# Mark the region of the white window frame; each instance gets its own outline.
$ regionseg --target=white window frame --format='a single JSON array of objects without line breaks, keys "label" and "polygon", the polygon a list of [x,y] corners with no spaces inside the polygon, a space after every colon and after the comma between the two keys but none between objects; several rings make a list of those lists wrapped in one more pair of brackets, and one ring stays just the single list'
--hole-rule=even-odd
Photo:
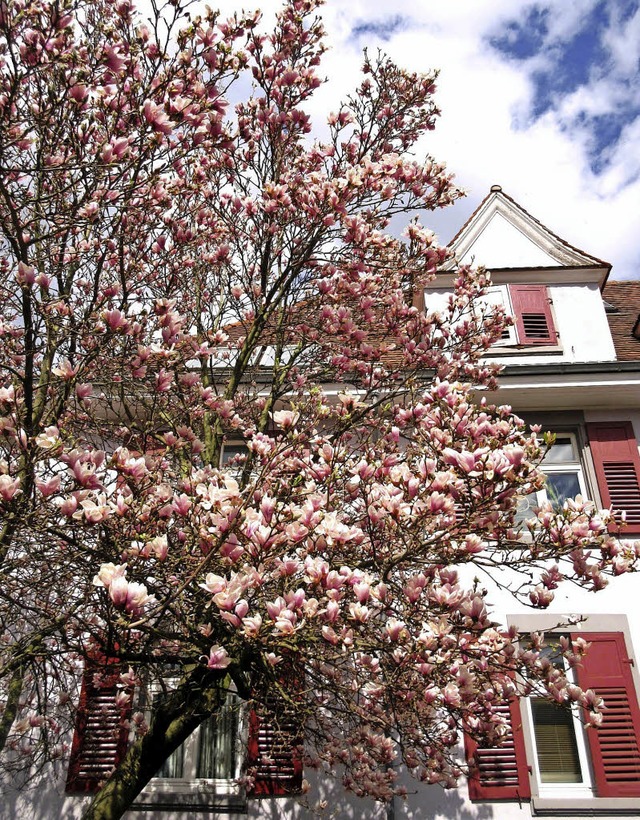
[{"label": "white window frame", "polygon": [[[584,498],[590,498],[589,490],[585,476],[585,471],[581,455],[580,442],[576,433],[569,431],[557,431],[556,436],[556,444],[565,439],[570,442],[574,458],[560,462],[550,461],[545,462],[546,455],[539,467],[545,475],[575,475],[578,483],[579,493]],[[540,490],[521,497],[521,501],[527,501],[528,510],[519,511],[518,519],[524,521],[535,516],[535,509],[540,507],[546,501],[554,502],[549,496],[548,489],[545,487]]]},{"label": "white window frame", "polygon": [[[485,312],[487,308],[503,307],[506,315],[513,318],[514,314],[507,285],[492,285],[487,290],[485,294],[476,300],[476,310]],[[424,289],[424,307],[426,314],[447,312],[450,297],[454,294],[452,289]],[[518,347],[515,324],[504,329],[504,338],[496,340],[492,345],[491,349],[498,347]]]},{"label": "white window frame", "polygon": [[487,291],[480,301],[484,306],[497,307],[503,307],[506,315],[514,320],[514,324],[504,328],[503,337],[493,342],[492,347],[506,347],[517,346],[518,342],[515,324],[515,315],[511,301],[509,290],[507,285],[492,285]]},{"label": "white window frame", "polygon": [[[590,755],[587,745],[584,726],[580,719],[579,707],[575,704],[570,708],[573,720],[573,729],[582,777],[582,782],[573,782],[569,781],[548,783],[543,781],[540,769],[535,730],[535,721],[533,713],[532,702],[537,696],[533,695],[525,699],[525,709],[531,730],[530,738],[533,749],[532,763],[534,767],[540,797],[552,797],[595,798],[594,784]],[[564,671],[567,678],[572,684],[577,684],[575,673],[563,659]],[[553,637],[559,639],[561,633],[557,633]]]},{"label": "white window frame", "polygon": [[[224,807],[239,808],[245,804],[246,796],[244,787],[240,784],[247,746],[248,723],[246,710],[242,708],[242,703],[233,690],[229,690],[222,710],[228,705],[238,711],[236,758],[233,777],[225,778],[206,778],[197,776],[200,739],[204,724],[197,727],[181,746],[182,754],[182,777],[155,776],[151,779],[134,804],[135,808],[143,808],[148,806],[172,808],[178,806],[186,811],[196,807],[217,807],[222,811]],[[155,687],[150,694],[159,690]],[[221,801],[224,805],[219,807]]]}]

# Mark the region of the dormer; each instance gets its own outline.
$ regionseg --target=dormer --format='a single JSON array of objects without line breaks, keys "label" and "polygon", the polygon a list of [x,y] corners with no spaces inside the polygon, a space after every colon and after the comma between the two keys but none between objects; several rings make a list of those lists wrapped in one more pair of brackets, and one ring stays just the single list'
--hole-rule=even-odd
[{"label": "dormer", "polygon": [[[502,304],[514,320],[514,324],[492,350],[490,357],[509,364],[559,362],[590,362],[615,360],[615,352],[601,294],[611,265],[573,246],[555,234],[495,185],[450,243],[458,264],[482,265],[491,271],[493,286],[485,298],[490,304]],[[437,309],[449,295],[456,264],[452,261],[443,268],[425,291],[425,307]]]}]

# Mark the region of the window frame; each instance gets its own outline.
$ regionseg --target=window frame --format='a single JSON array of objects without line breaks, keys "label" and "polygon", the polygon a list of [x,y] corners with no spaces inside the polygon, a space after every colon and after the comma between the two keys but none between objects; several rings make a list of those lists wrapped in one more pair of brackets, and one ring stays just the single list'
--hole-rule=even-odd
[{"label": "window frame", "polygon": [[[142,791],[134,803],[135,809],[155,808],[192,810],[196,807],[223,811],[228,809],[243,810],[246,805],[246,791],[241,782],[246,757],[248,725],[247,711],[242,700],[230,689],[225,699],[235,701],[233,707],[238,709],[238,729],[239,739],[237,745],[234,777],[224,778],[197,777],[202,732],[205,721],[193,731],[180,747],[182,756],[182,776],[174,777],[159,775],[152,778]],[[147,694],[147,704],[160,688],[154,687]],[[185,763],[189,774],[185,774]]]},{"label": "window frame", "polygon": [[[547,285],[517,284],[491,284],[482,300],[483,306],[502,306],[505,310],[506,314],[513,319],[513,324],[504,330],[502,338],[497,340],[493,343],[489,352],[495,349],[510,350],[516,348],[515,353],[534,353],[538,351],[543,352],[549,350],[557,351],[561,349],[560,340],[552,304]],[[550,337],[537,341],[532,338],[527,338],[523,323],[523,312],[516,307],[516,294],[525,289],[536,290],[544,294],[545,306],[545,316]]]},{"label": "window frame", "polygon": [[[499,306],[503,307],[507,316],[512,318],[513,324],[504,329],[503,338],[495,340],[487,352],[488,356],[505,355],[545,355],[562,353],[562,346],[549,286],[543,283],[495,282],[475,302],[476,312],[481,313]],[[426,316],[435,313],[447,313],[449,300],[454,292],[452,285],[442,287],[424,288],[421,307]],[[532,331],[528,336],[525,321],[526,310],[518,308],[517,302],[522,306],[527,300],[527,290],[529,301],[538,302],[537,310],[529,313],[529,319],[535,321],[540,314],[544,314],[544,325],[549,334],[540,337]],[[537,298],[533,295],[537,291]]]},{"label": "window frame", "polygon": [[[545,470],[545,459],[540,463],[540,468],[545,475],[576,475],[579,495],[587,499],[593,499],[588,478],[588,467],[585,457],[586,453],[579,430],[574,428],[566,429],[559,427],[554,432],[556,441],[566,439],[570,442],[575,458],[559,462],[549,461]],[[539,508],[544,502],[549,501],[554,504],[546,487],[522,497],[524,499],[535,499],[535,507]],[[528,520],[522,512],[517,516],[523,520]],[[532,507],[530,517],[535,517],[535,511]]]},{"label": "window frame", "polygon": [[[591,751],[587,749],[594,792],[590,796],[580,795],[577,790],[572,793],[563,788],[561,793],[549,793],[539,779],[537,768],[533,763],[537,758],[534,742],[534,731],[532,722],[527,708],[521,708],[521,729],[523,736],[526,759],[524,763],[530,767],[531,806],[534,813],[547,814],[565,814],[597,816],[602,815],[628,815],[637,812],[638,797],[615,796],[599,796],[595,791],[595,780],[591,759]],[[630,671],[636,697],[640,697],[640,676],[633,652],[633,644],[626,615],[590,614],[579,616],[585,619],[570,628],[571,635],[579,634],[618,633],[622,635],[627,656],[630,660]],[[516,627],[520,634],[543,632],[560,636],[567,633],[566,627],[558,630],[557,625],[561,622],[570,623],[577,619],[574,614],[520,613],[507,615],[506,620],[509,627]]]},{"label": "window frame", "polygon": [[[535,727],[535,720],[533,712],[533,702],[537,696],[532,695],[522,700],[522,713],[528,718],[530,729],[529,739],[533,749],[530,764],[537,780],[540,797],[562,797],[568,793],[573,797],[595,798],[594,777],[584,726],[580,718],[580,711],[577,705],[572,705],[571,710],[573,734],[576,744],[577,755],[582,777],[582,782],[567,781],[545,782],[542,778]],[[577,684],[575,672],[563,659],[564,672],[571,683]],[[565,632],[553,632],[554,637],[560,638]]]},{"label": "window frame", "polygon": [[[510,297],[509,288],[507,284],[494,284],[487,289],[486,293],[481,299],[482,308],[489,306],[493,308],[498,307],[504,308],[505,314],[509,317],[516,318],[513,309]],[[515,347],[519,345],[515,320],[514,323],[504,328],[502,337],[493,342],[491,348]]]}]

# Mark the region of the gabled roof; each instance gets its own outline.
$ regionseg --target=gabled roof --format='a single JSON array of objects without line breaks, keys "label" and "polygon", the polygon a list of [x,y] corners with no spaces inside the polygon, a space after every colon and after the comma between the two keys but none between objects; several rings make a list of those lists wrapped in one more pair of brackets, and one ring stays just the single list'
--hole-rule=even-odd
[{"label": "gabled roof", "polygon": [[616,351],[617,359],[621,361],[640,361],[640,281],[608,281],[602,297],[611,309],[607,311],[607,316]]},{"label": "gabled roof", "polygon": [[495,185],[451,241],[449,245],[454,251],[459,262],[484,266],[491,270],[551,268],[602,268],[602,280],[605,281],[611,266],[607,263],[566,242],[530,214],[502,190],[499,185]]}]

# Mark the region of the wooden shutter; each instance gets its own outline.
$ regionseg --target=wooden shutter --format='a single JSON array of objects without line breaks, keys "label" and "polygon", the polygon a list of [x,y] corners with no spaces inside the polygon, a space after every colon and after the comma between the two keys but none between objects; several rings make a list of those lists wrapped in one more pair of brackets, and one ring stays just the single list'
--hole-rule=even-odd
[{"label": "wooden shutter", "polygon": [[[84,672],[69,765],[66,787],[66,792],[95,792],[116,766],[120,763],[126,752],[129,733],[125,723],[131,711],[130,706],[119,707],[116,702],[116,696],[119,690],[116,686],[119,676],[117,672],[105,674],[103,669],[88,665]],[[95,675],[99,671],[103,679],[100,683],[96,683]]]},{"label": "wooden shutter", "polygon": [[465,734],[465,750],[469,767],[469,797],[473,800],[525,800],[530,798],[529,772],[522,730],[520,705],[518,698],[514,697],[510,702],[497,707],[496,711],[507,720],[508,733],[502,745],[498,747],[484,747]]},{"label": "wooden shutter", "polygon": [[557,337],[553,322],[547,289],[544,285],[510,285],[509,289],[515,317],[518,342],[523,345],[548,345],[557,343]]},{"label": "wooden shutter", "polygon": [[618,422],[596,423],[586,424],[601,497],[604,506],[611,506],[618,511],[625,510],[627,526],[623,530],[623,535],[640,535],[640,458],[631,422]]},{"label": "wooden shutter", "polygon": [[574,639],[580,637],[591,643],[583,662],[577,669],[577,680],[582,689],[593,689],[603,698],[606,708],[603,712],[603,723],[598,729],[588,729],[586,733],[590,749],[597,796],[602,797],[640,797],[640,710],[632,676],[623,633],[580,633],[570,636]]},{"label": "wooden shutter", "polygon": [[249,793],[253,796],[272,795],[286,795],[299,792],[302,785],[302,733],[292,709],[285,704],[282,698],[275,696],[267,699],[266,703],[251,710],[249,719],[248,766],[254,777],[253,786]]}]

